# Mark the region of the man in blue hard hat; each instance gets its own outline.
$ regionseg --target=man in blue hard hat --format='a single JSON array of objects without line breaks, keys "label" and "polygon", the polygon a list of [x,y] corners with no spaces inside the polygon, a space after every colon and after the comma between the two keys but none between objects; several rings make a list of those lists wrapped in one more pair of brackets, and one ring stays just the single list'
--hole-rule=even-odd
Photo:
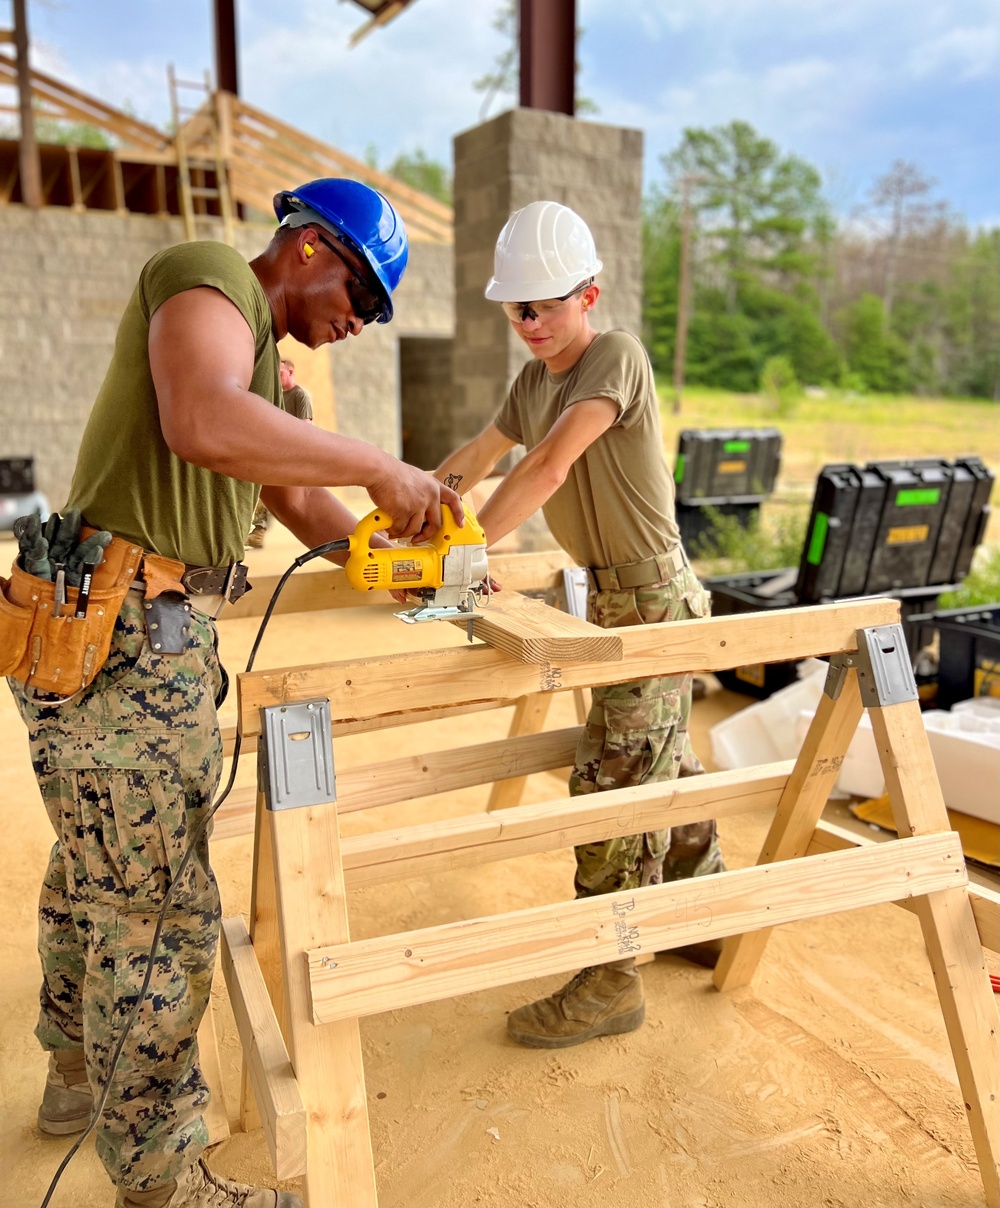
[{"label": "man in blue hard hat", "polygon": [[[442,502],[463,517],[458,495],[435,479],[364,442],[328,432],[284,412],[276,342],[288,334],[313,348],[360,335],[366,324],[391,320],[394,294],[407,262],[407,238],[400,216],[383,196],[355,180],[317,180],[274,198],[279,227],[265,250],[249,263],[223,243],[192,242],[160,252],[146,264],[121,320],[112,359],[84,433],[68,502],[90,526],[122,538],[135,579],[114,622],[108,659],[88,688],[67,699],[40,694],[13,679],[9,681],[29,730],[36,775],[56,836],[39,903],[39,944],[43,973],[37,1035],[51,1062],[37,1124],[48,1135],[65,1136],[86,1128],[124,1020],[140,995],[154,926],[191,835],[209,811],[223,763],[217,709],[225,693],[214,617],[246,588],[242,552],[258,498],[309,548],[352,532],[356,519],[326,488],[359,484],[395,521],[389,536],[408,537],[440,528]],[[114,1071],[111,1092],[95,1132],[98,1153],[117,1188],[116,1208],[301,1208],[292,1193],[235,1184],[215,1176],[200,1159],[208,1137],[202,1113],[210,1095],[197,1061],[196,1032],[208,1002],[220,919],[219,895],[204,839],[172,897],[150,983]],[[165,564],[177,576],[171,591],[157,591]]]}]

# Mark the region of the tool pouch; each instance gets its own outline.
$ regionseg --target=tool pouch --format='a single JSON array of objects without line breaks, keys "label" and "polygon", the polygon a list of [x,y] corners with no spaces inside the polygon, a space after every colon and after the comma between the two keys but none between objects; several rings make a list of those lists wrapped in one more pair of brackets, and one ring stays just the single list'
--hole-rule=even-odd
[{"label": "tool pouch", "polygon": [[[143,552],[141,547],[115,537],[105,550],[103,560],[93,574],[86,618],[75,618],[78,588],[66,587],[67,601],[55,617],[55,583],[26,573],[15,561],[9,580],[0,577],[0,675],[9,676],[38,691],[68,697],[87,687],[97,675],[108,656],[117,617],[126,595],[139,572]],[[81,542],[97,530],[83,527],[80,534]]]}]

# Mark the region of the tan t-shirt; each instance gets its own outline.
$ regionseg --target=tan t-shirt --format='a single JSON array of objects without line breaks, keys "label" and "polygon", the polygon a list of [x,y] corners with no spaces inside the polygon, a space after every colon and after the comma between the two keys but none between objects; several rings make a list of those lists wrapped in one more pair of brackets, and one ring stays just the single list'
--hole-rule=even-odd
[{"label": "tan t-shirt", "polygon": [[529,451],[542,441],[562,413],[573,404],[595,398],[610,399],[620,412],[614,424],[591,444],[571,466],[565,482],[543,506],[545,518],[555,538],[580,566],[604,567],[642,561],[672,549],[681,540],[675,519],[673,479],[666,463],[652,368],[642,344],[633,336],[620,330],[597,335],[574,367],[559,374],[550,374],[542,361],[529,361],[515,380],[494,424],[509,439],[524,444]]},{"label": "tan t-shirt", "polygon": [[112,360],[84,431],[68,503],[80,508],[86,521],[164,556],[199,565],[223,566],[242,557],[245,535],[250,529],[260,485],[219,474],[184,461],[169,450],[162,434],[148,355],[149,324],[158,306],[176,294],[200,286],[214,287],[237,306],[252,331],[255,348],[250,390],[282,408],[278,352],[271,329],[272,317],[263,289],[245,259],[236,250],[220,243],[203,241],[184,244],[158,253],[145,265],[119,325]]}]

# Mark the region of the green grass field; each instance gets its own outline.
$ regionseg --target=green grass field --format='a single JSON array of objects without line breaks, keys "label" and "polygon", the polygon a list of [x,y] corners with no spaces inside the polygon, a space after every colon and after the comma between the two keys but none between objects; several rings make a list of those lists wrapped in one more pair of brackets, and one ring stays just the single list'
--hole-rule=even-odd
[{"label": "green grass field", "polygon": [[801,397],[793,406],[791,415],[778,416],[772,404],[764,397],[694,387],[685,392],[680,415],[671,413],[672,392],[666,383],[658,383],[666,445],[672,463],[678,432],[684,428],[775,426],[783,435],[783,464],[778,486],[810,497],[819,468],[830,462],[866,462],[870,460],[937,456],[951,458],[967,454],[979,455],[995,472],[1000,470],[1000,404],[988,401],[915,398],[911,396],[858,396],[831,392],[826,398]]},{"label": "green grass field", "polygon": [[[685,428],[775,427],[783,434],[782,464],[775,493],[762,507],[760,529],[749,534],[724,526],[719,535],[720,558],[702,564],[711,574],[788,565],[796,561],[793,551],[800,549],[817,474],[825,464],[838,462],[859,463],[883,459],[977,455],[1000,476],[1000,405],[990,401],[916,398],[912,396],[859,396],[831,391],[822,398],[799,397],[783,416],[766,397],[693,387],[685,392],[679,416],[672,411],[672,387],[662,379],[658,384],[666,450],[671,466],[675,460],[678,433]],[[983,579],[987,596],[994,599],[1000,594],[1000,584],[990,584],[997,566],[1000,541],[1000,485],[994,487],[992,516],[987,531],[987,545],[977,562],[977,579]]]}]

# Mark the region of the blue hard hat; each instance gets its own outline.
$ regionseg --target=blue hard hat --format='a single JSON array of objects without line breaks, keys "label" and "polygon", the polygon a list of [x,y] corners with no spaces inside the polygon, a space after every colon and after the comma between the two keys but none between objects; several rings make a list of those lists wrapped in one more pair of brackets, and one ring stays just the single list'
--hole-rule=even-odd
[{"label": "blue hard hat", "polygon": [[322,178],[307,183],[297,189],[276,193],[273,203],[276,215],[281,221],[302,208],[314,211],[334,233],[357,251],[369,264],[381,288],[383,309],[376,322],[387,323],[393,316],[392,294],[402,277],[408,258],[408,240],[401,216],[383,195],[363,183],[345,178]]}]

